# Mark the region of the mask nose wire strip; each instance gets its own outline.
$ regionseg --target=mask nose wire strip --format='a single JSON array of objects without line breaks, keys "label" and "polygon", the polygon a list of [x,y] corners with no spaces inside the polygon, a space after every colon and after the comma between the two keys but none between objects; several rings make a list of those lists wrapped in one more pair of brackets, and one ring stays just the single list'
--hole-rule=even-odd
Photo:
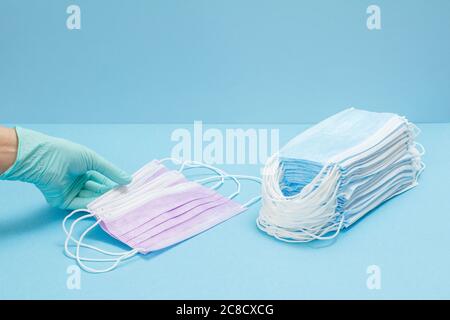
[{"label": "mask nose wire strip", "polygon": [[[101,222],[101,220],[97,220],[95,224],[87,229],[83,234],[78,241],[72,237],[75,226],[79,221],[95,216],[91,211],[83,209],[75,210],[75,211],[68,215],[68,217],[73,214],[84,210],[87,214],[76,219],[71,225],[66,238],[64,245],[66,255],[78,261],[105,262],[114,262],[121,261],[133,255],[130,255],[136,249],[120,253],[115,253],[100,249],[94,246],[88,245],[83,243],[82,240],[87,232],[85,232],[90,230]],[[104,254],[109,255],[118,256],[118,258],[86,258],[79,255],[79,247],[84,247],[89,248]],[[77,245],[77,250],[75,255],[71,253],[68,247],[69,240],[73,240]],[[91,269],[90,268],[86,266],[87,269]]]},{"label": "mask nose wire strip", "polygon": [[[78,209],[73,211],[64,218],[62,223],[62,227],[66,235],[65,250],[66,254],[71,257],[75,259],[75,255],[71,253],[68,249],[68,243],[69,239],[73,241],[77,245],[79,241],[70,235],[69,236],[69,231],[68,231],[66,226],[67,222],[68,219],[75,214],[81,212],[87,212],[90,214],[80,217],[84,219],[92,216],[90,211],[85,209]],[[123,252],[113,252],[101,249],[91,245],[85,244],[83,244],[80,246],[91,249],[104,254],[114,256],[119,256],[123,254]],[[113,261],[116,259],[105,259],[101,261]],[[81,258],[87,261],[91,260],[88,258]],[[78,218],[81,220],[83,219]]]}]

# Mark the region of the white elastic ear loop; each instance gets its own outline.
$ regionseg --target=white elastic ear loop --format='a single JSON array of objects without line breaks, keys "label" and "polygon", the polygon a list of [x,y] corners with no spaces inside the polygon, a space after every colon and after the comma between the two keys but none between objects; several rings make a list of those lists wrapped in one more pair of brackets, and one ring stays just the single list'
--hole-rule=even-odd
[{"label": "white elastic ear loop", "polygon": [[[86,215],[81,217],[75,220],[72,224],[65,241],[65,254],[77,260],[77,256],[73,254],[69,251],[68,244],[68,243],[70,239],[74,241],[77,245],[77,246],[90,248],[96,251],[109,255],[122,256],[128,253],[129,252],[116,253],[112,253],[105,250],[100,249],[96,247],[84,244],[80,241],[75,240],[71,235],[72,235],[75,225],[80,221],[93,216],[93,214],[88,214]],[[78,256],[79,261],[80,260],[98,262],[106,262],[117,261],[117,258],[86,258]]]},{"label": "white elastic ear loop", "polygon": [[[213,166],[196,161],[190,160],[183,160],[171,157],[170,157],[159,160],[160,164],[161,163],[169,160],[176,164],[180,164],[181,166],[177,171],[182,172],[187,169],[202,167],[209,169],[214,172],[219,176],[222,177],[226,173],[222,170]],[[221,181],[217,183],[218,184],[210,188],[215,190],[225,183],[223,178],[221,178]],[[185,167],[188,166],[188,168]]]},{"label": "white elastic ear loop", "polygon": [[[341,219],[335,235],[329,236],[325,236],[336,224],[326,225],[328,224],[327,220],[331,220],[335,214],[333,202],[329,201],[325,206],[322,201],[317,203],[317,207],[324,211],[318,215],[316,214],[317,210],[307,209],[312,212],[306,216],[301,216],[301,224],[306,225],[314,224],[309,228],[301,227],[297,229],[299,233],[285,230],[281,227],[274,227],[264,221],[265,211],[258,216],[257,224],[260,229],[277,237],[290,238],[288,241],[297,242],[306,242],[315,239],[319,239],[323,240],[330,239],[338,234],[342,227],[343,217]],[[266,206],[275,206],[267,209],[276,211],[272,214],[268,213],[270,216],[270,220],[277,221],[283,221],[296,224],[295,217],[283,216],[283,207],[291,203],[297,207],[309,197],[314,195],[318,196],[318,192],[324,185],[327,190],[324,189],[326,195],[332,192],[330,199],[334,199],[338,185],[331,183],[327,186],[322,183],[320,187],[307,195],[302,199],[297,195],[293,197],[284,197],[278,188],[270,189],[268,194],[263,192],[263,196],[268,196]],[[330,178],[337,172],[333,166],[329,171],[328,166],[324,166],[320,173],[312,180],[324,179],[323,175],[325,167],[328,172]],[[270,188],[271,184],[276,183],[271,176],[265,176],[265,186]],[[273,165],[275,159],[272,158],[265,167]],[[326,223],[319,223],[315,226],[317,219],[322,220]],[[278,208],[278,203],[283,206]],[[302,191],[306,191],[306,186]],[[270,195],[270,191],[275,193]],[[295,203],[301,201],[297,204]]]},{"label": "white elastic ear loop", "polygon": [[[330,240],[336,237],[340,232],[342,228],[344,220],[344,216],[342,216],[338,225],[338,227],[332,235],[328,236],[323,235],[331,232],[326,229],[319,235],[311,233],[304,229],[300,229],[301,234],[297,234],[298,239],[293,238],[292,234],[297,232],[293,231],[289,232],[285,230],[277,228],[274,229],[273,227],[262,224],[258,217],[256,221],[257,226],[259,229],[272,235],[279,240],[290,243],[300,243],[309,242],[313,240]],[[333,227],[334,225],[329,226]]]},{"label": "white elastic ear loop", "polygon": [[[66,254],[70,257],[75,259],[77,257],[69,251],[68,246],[69,239],[72,240],[76,245],[80,242],[69,234],[69,232],[66,227],[67,220],[76,213],[81,212],[88,212],[89,214],[81,217],[75,220],[72,224],[85,219],[91,217],[92,215],[91,211],[84,209],[79,209],[73,211],[65,217],[62,223],[62,227],[66,235],[65,250]],[[123,252],[113,252],[101,249],[91,245],[83,243],[80,246],[91,249],[104,254],[114,256],[120,256],[124,254]],[[99,261],[99,259],[83,258],[82,256],[80,259],[87,261]],[[101,261],[114,261],[117,259],[101,259]]]},{"label": "white elastic ear loop", "polygon": [[[288,239],[283,239],[276,237],[279,239],[286,242],[307,242],[313,240],[330,240],[336,237],[340,232],[342,228],[344,220],[344,216],[343,214],[338,225],[338,227],[334,233],[330,236],[326,236],[324,235],[330,232],[329,228],[325,228],[325,230],[319,235],[314,234],[307,231],[308,230],[301,229],[301,232],[306,234],[307,235],[313,239],[311,239],[306,241],[302,240]],[[330,228],[334,227],[336,225],[331,225]]]},{"label": "white elastic ear loop", "polygon": [[209,177],[202,179],[194,180],[199,183],[206,181],[207,181],[211,178],[219,178],[220,176],[220,181],[215,185],[209,188],[215,190],[222,186],[224,183],[224,177],[226,174],[225,172],[215,167],[203,164],[198,164],[184,163],[186,164],[184,165],[189,167],[187,168],[184,167],[182,171],[190,169],[195,168],[203,167],[211,170],[217,174],[217,176]]},{"label": "white elastic ear loop", "polygon": [[[232,179],[237,185],[237,191],[227,197],[231,199],[232,199],[237,196],[240,192],[241,188],[241,184],[239,180],[240,179],[250,180],[253,181],[257,182],[261,185],[261,179],[257,177],[253,176],[241,175],[232,175],[228,174],[223,178],[228,179]],[[247,208],[257,202],[261,199],[261,196],[256,196],[244,204],[242,206]],[[219,177],[210,177],[203,180],[209,179],[208,180],[216,179]]]},{"label": "white elastic ear loop", "polygon": [[418,171],[416,177],[417,177],[416,179],[417,181],[417,178],[421,175],[424,170],[425,170],[426,166],[424,162],[422,162],[420,163],[421,167]]},{"label": "white elastic ear loop", "polygon": [[[65,247],[65,251],[68,256],[75,259],[77,257],[68,250],[68,243],[71,239],[76,245],[80,242],[70,235],[68,229],[67,231],[66,224],[68,219],[75,214],[79,212],[88,212],[88,215],[83,216],[74,221],[79,221],[92,216],[91,211],[84,209],[78,209],[73,211],[64,218],[62,224],[62,228],[66,235]],[[105,250],[99,248],[91,245],[85,244],[81,244],[82,247],[88,248],[107,255],[118,256],[124,255],[123,252],[112,252]],[[79,258],[86,261],[98,261],[98,259],[93,260],[90,258]],[[115,259],[104,259],[101,261],[115,261]]]},{"label": "white elastic ear loop", "polygon": [[171,161],[177,164],[181,164],[184,160],[172,157],[165,157],[167,158],[163,158],[159,160],[156,160],[160,163],[162,163],[167,161]]},{"label": "white elastic ear loop", "polygon": [[[90,227],[85,231],[83,233],[78,241],[72,237],[75,225],[80,221],[94,216],[95,215],[88,210],[81,209],[79,210],[74,210],[77,212],[72,212],[71,214],[82,211],[90,212],[88,214],[78,218],[72,223],[67,235],[64,246],[66,254],[71,257],[77,260],[80,266],[86,271],[97,273],[107,272],[112,270],[123,260],[133,256],[138,252],[138,249],[134,249],[126,252],[118,253],[113,253],[97,248],[97,247],[84,244],[82,241],[86,234],[101,222],[101,220],[97,220],[95,224]],[[79,250],[80,252],[80,247],[86,247],[108,255],[115,255],[119,258],[88,258],[80,257]],[[111,267],[104,269],[97,269],[91,268],[85,265],[81,261],[102,262],[115,262]],[[73,240],[77,244],[76,251],[76,255],[72,254],[69,250],[68,245],[69,240]]]},{"label": "white elastic ear loop", "polygon": [[[139,250],[139,249],[136,248],[124,253],[123,255],[118,257],[115,261],[110,267],[103,269],[97,269],[89,267],[83,263],[81,259],[80,258],[80,248],[83,240],[86,235],[101,222],[101,220],[97,220],[94,224],[84,231],[80,237],[79,242],[77,245],[76,250],[76,259],[81,268],[86,271],[93,273],[103,273],[108,272],[116,268],[121,261],[129,258],[137,254]],[[71,227],[71,232],[73,228],[73,224]],[[102,260],[98,260],[96,261],[100,261]]]},{"label": "white elastic ear loop", "polygon": [[424,146],[420,143],[418,142],[414,142],[414,145],[418,151],[420,156],[426,155],[425,154],[425,150]]},{"label": "white elastic ear loop", "polygon": [[413,136],[416,137],[421,133],[421,129],[416,125],[414,123],[410,122],[407,120],[406,119],[408,126],[413,133]]},{"label": "white elastic ear loop", "polygon": [[[239,181],[235,178],[227,174],[228,175],[225,175],[221,176],[221,178],[225,179],[229,178],[233,180],[236,183],[237,189],[234,193],[228,196],[229,199],[233,199],[235,197],[239,194],[241,189],[241,185]],[[212,176],[214,177],[210,177],[199,180],[197,180],[194,182],[200,183],[212,181],[217,180],[219,177],[217,176]]]},{"label": "white elastic ear loop", "polygon": [[[233,177],[239,179],[248,180],[256,182],[260,184],[261,186],[262,182],[262,179],[258,177],[245,175],[230,175],[228,176]],[[261,200],[261,196],[256,196],[241,206],[248,208],[257,202]]]}]

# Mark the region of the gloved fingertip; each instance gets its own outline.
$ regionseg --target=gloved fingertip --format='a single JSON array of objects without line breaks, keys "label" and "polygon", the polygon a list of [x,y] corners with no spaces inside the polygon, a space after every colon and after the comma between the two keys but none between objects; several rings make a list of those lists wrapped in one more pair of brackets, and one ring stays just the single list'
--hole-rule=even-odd
[{"label": "gloved fingertip", "polygon": [[128,185],[132,180],[132,176],[124,172],[123,173],[119,178],[121,179],[118,179],[117,183],[120,185]]},{"label": "gloved fingertip", "polygon": [[95,197],[91,198],[85,198],[77,197],[73,199],[64,209],[69,210],[75,210],[82,209],[86,209],[88,204],[94,200],[95,200]]}]

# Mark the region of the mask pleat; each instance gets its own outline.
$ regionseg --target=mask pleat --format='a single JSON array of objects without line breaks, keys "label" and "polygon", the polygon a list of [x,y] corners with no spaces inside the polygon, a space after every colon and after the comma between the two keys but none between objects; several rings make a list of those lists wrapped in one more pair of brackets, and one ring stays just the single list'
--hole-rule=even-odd
[{"label": "mask pleat", "polygon": [[417,185],[417,180],[424,167],[420,157],[424,152],[414,140],[418,133],[418,129],[403,117],[390,113],[378,113],[350,108],[328,118],[295,137],[268,160],[264,170],[262,194],[262,207],[257,222],[258,228],[281,240],[292,242],[305,242],[317,239],[329,239],[337,235],[341,229],[349,226],[385,201]]},{"label": "mask pleat", "polygon": [[135,228],[134,229],[120,235],[122,239],[127,240],[131,240],[144,233],[147,233],[154,228],[170,220],[174,220],[178,217],[182,216],[195,210],[203,205],[207,205],[215,202],[221,198],[217,196],[213,196],[194,200],[182,205],[178,207],[162,213],[156,217]]}]

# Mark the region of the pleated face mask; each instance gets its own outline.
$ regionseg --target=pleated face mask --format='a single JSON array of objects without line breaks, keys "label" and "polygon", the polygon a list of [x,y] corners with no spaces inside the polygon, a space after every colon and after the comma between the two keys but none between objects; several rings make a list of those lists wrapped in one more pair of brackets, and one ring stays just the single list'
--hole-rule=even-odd
[{"label": "pleated face mask", "polygon": [[350,108],[324,120],[295,137],[267,161],[263,181],[262,193],[263,203],[257,222],[258,227],[265,232],[281,240],[291,242],[306,242],[314,240],[327,240],[337,236],[342,228],[347,228],[370,211],[385,201],[416,186],[418,178],[425,167],[421,159],[425,149],[414,140],[420,131],[405,118],[391,113],[378,113]]},{"label": "pleated face mask", "polygon": [[[170,170],[159,161],[152,161],[133,175],[133,180],[129,185],[110,191],[89,204],[86,210],[77,210],[68,215],[64,220],[63,227],[66,233],[65,250],[67,255],[76,259],[82,268],[91,272],[106,272],[112,270],[122,261],[138,253],[145,254],[171,246],[196,235],[246,210],[248,206],[258,201],[259,196],[242,205],[232,199],[240,193],[240,184],[239,179],[248,179],[260,182],[259,178],[246,176],[228,175],[223,171],[213,167],[194,162],[184,163],[180,170]],[[105,251],[83,242],[87,233],[98,225],[113,237],[130,247],[130,251],[119,253]],[[197,168],[205,167],[215,172],[214,176],[195,181],[188,180],[182,172],[188,168]],[[86,230],[82,234],[77,241],[72,235],[76,224],[80,221],[94,216],[97,221]],[[223,183],[226,178],[234,181],[237,187],[237,191],[228,196],[224,196],[216,191]],[[80,246],[116,257],[103,259],[80,257]],[[96,269],[85,265],[83,261],[112,261],[113,265],[105,269]],[[67,232],[66,221],[73,215],[81,211],[89,213],[74,221]],[[76,254],[70,252],[68,244],[73,240],[76,244]],[[211,182],[218,180],[215,186],[210,188],[202,184]]]}]

